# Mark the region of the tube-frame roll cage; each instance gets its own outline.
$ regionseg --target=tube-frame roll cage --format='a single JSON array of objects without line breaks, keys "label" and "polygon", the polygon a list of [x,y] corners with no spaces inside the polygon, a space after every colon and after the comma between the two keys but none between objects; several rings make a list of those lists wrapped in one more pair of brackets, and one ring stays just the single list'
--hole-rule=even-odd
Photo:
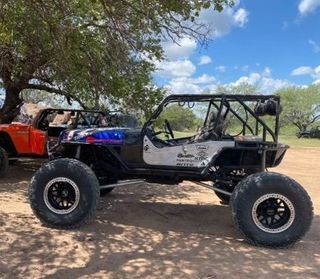
[{"label": "tube-frame roll cage", "polygon": [[[171,95],[164,99],[163,101],[154,112],[150,118],[144,125],[141,131],[141,141],[146,133],[149,126],[155,121],[167,104],[174,102],[185,102],[208,101],[211,105],[215,105],[214,102],[220,101],[218,116],[221,115],[224,105],[228,106],[228,102],[237,102],[242,105],[246,112],[249,112],[256,120],[255,136],[259,134],[259,125],[261,125],[263,129],[263,140],[258,147],[236,147],[237,149],[248,150],[256,150],[261,156],[261,162],[257,167],[262,171],[266,171],[266,152],[272,150],[277,150],[279,125],[280,101],[279,96],[271,95],[243,95],[223,94],[211,95],[207,94],[201,95],[193,95],[185,94],[183,95]],[[149,166],[148,168],[140,167],[131,167],[126,164],[116,150],[114,146],[110,145],[108,146],[104,146],[119,163],[121,168],[121,172],[124,177],[132,179],[134,178],[151,177],[156,174],[159,176],[166,176],[170,175],[175,177],[179,173],[178,177],[196,181],[223,179],[218,173],[211,174],[213,173],[209,171],[214,167],[215,156],[208,165],[208,166],[202,169],[186,169],[174,167],[157,167]],[[253,102],[257,101],[264,102],[270,99],[277,101],[277,112],[275,116],[275,131],[272,131],[268,126],[245,102]],[[243,118],[239,115],[229,106],[229,110],[242,122],[243,126],[248,128],[252,133],[253,131]],[[267,142],[267,132],[271,135],[272,141]],[[77,153],[79,153],[82,144],[78,144]],[[93,155],[96,151],[92,148]]]}]

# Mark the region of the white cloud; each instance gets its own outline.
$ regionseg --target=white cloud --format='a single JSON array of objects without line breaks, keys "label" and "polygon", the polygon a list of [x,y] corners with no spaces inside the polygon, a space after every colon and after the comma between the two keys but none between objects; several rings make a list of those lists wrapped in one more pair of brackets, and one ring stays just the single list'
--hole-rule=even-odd
[{"label": "white cloud", "polygon": [[206,65],[212,63],[212,61],[211,57],[207,56],[208,55],[203,55],[202,57],[201,55],[198,65]]},{"label": "white cloud", "polygon": [[295,69],[291,72],[291,75],[296,75],[294,76],[301,75],[307,75],[314,79],[315,81],[313,82],[318,82],[316,81],[320,80],[320,65],[318,65],[318,66],[314,68],[306,66],[299,67]]},{"label": "white cloud", "polygon": [[226,72],[226,66],[221,65],[214,68],[216,69],[216,70],[222,73]]},{"label": "white cloud", "polygon": [[299,67],[293,70],[291,73],[292,76],[306,75],[310,75],[315,71],[310,67],[306,66],[303,66]]},{"label": "white cloud", "polygon": [[203,74],[203,75],[196,78],[192,78],[182,77],[172,79],[165,87],[166,89],[172,93],[177,94],[200,94],[203,90],[207,89],[211,89],[215,87],[215,81],[216,81],[215,77],[207,75],[208,74]]},{"label": "white cloud", "polygon": [[249,14],[248,11],[242,8],[241,8],[237,10],[234,15],[234,19],[235,23],[236,23],[241,27],[242,27],[248,22],[248,18]]},{"label": "white cloud", "polygon": [[[237,8],[239,1],[233,8],[227,7],[220,13],[214,10],[213,7],[209,9],[205,9],[201,10],[200,15],[197,22],[204,25],[206,29],[202,31],[206,32],[209,30],[208,36],[211,38],[215,38],[223,36],[229,33],[233,27],[244,27],[248,21],[249,12],[243,8]],[[171,41],[161,43],[164,51],[165,56],[170,60],[186,59],[190,57],[197,48],[197,43],[194,38],[186,37],[182,37],[175,43]],[[207,61],[209,61],[208,58],[203,58]],[[199,65],[205,65],[199,63]]]},{"label": "white cloud", "polygon": [[170,93],[175,94],[198,94],[202,91],[200,86],[192,83],[186,83],[186,80],[174,79],[170,81],[168,85],[165,86],[165,89],[169,91]]},{"label": "white cloud", "polygon": [[261,93],[266,94],[270,94],[282,88],[287,87],[292,85],[292,83],[287,80],[275,79],[271,77],[271,69],[267,66],[261,73],[255,72],[250,73],[248,76],[243,76],[238,79],[238,80],[227,85],[228,86],[237,86],[243,83],[247,83],[251,85],[256,86]]},{"label": "white cloud", "polygon": [[265,67],[262,73],[263,76],[266,77],[270,77],[271,75],[271,69],[269,67]]},{"label": "white cloud", "polygon": [[199,77],[192,79],[188,79],[191,81],[196,84],[208,84],[214,82],[216,80],[214,76],[206,75],[208,74],[204,74]]},{"label": "white cloud", "polygon": [[302,15],[306,15],[310,13],[315,11],[316,9],[320,7],[320,0],[301,0],[298,6],[299,13]]},{"label": "white cloud", "polygon": [[187,37],[183,37],[183,38],[177,40],[177,43],[171,42],[163,42],[162,45],[165,55],[168,59],[170,59],[174,60],[180,58],[186,58],[190,57],[197,47],[197,45],[196,41],[192,38]]},{"label": "white cloud", "polygon": [[261,91],[262,93],[271,94],[280,89],[283,88],[290,86],[294,85],[293,84],[287,80],[275,79],[271,78],[263,77],[259,83],[258,82],[258,87]]},{"label": "white cloud", "polygon": [[189,60],[185,59],[186,60],[166,61],[160,62],[156,62],[157,72],[160,76],[168,78],[181,77],[190,77],[196,70],[196,68],[194,64]]},{"label": "white cloud", "polygon": [[[199,94],[206,90],[210,90],[212,93],[221,82],[214,77],[207,74],[202,75],[197,77],[185,76],[176,76],[172,78],[165,87],[169,92],[176,94]],[[241,77],[235,81],[227,84],[223,84],[221,85],[230,87],[237,86],[243,83],[247,83],[251,85],[256,86],[259,92],[263,94],[271,94],[280,89],[290,86],[294,86],[295,84],[285,79],[281,79],[273,78],[271,69],[269,67],[265,67],[261,72],[252,72],[247,75]],[[320,65],[313,69],[314,80],[315,79],[314,83],[320,83]]]},{"label": "white cloud", "polygon": [[309,43],[313,48],[313,52],[318,53],[320,52],[320,45],[315,42],[316,41],[310,40],[308,41]]},{"label": "white cloud", "polygon": [[314,79],[320,79],[320,65],[318,66],[315,68],[314,67],[314,72],[312,76]]},{"label": "white cloud", "polygon": [[206,25],[210,31],[209,35],[211,38],[215,38],[223,36],[229,33],[233,27],[244,27],[248,21],[249,12],[245,9],[236,7],[232,8],[227,7],[220,13],[216,11],[212,8],[208,9],[203,9],[200,13],[199,22]]},{"label": "white cloud", "polygon": [[[189,37],[184,37],[177,40],[177,43],[169,42],[161,42],[166,57],[169,61],[153,61],[157,69],[155,74],[162,78],[171,79],[168,86],[171,88],[176,89],[180,92],[186,90],[197,92],[205,86],[212,88],[215,86],[215,78],[206,74],[196,78],[190,78],[196,71],[196,67],[189,59],[197,48],[197,41]],[[205,31],[209,30],[208,36],[211,38],[217,38],[228,34],[232,28],[243,27],[247,24],[249,13],[245,8],[239,8],[239,1],[235,1],[236,3],[233,8],[227,7],[220,13],[216,11],[212,8],[208,9],[202,9],[197,22],[206,26]],[[212,63],[211,57],[204,55],[200,57],[198,65],[204,65]],[[221,65],[215,68],[218,72],[226,72],[226,67]]]}]

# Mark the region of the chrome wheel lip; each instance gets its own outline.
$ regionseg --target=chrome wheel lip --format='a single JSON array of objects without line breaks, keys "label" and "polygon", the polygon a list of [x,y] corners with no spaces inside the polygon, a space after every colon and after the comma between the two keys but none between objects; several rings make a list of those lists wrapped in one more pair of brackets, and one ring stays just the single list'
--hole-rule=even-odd
[{"label": "chrome wheel lip", "polygon": [[[268,233],[275,234],[283,232],[290,228],[293,223],[295,219],[295,209],[292,203],[288,198],[281,194],[274,193],[270,193],[262,196],[258,199],[257,199],[252,208],[252,217],[254,222],[257,227],[263,231]],[[281,200],[285,203],[289,210],[290,214],[288,221],[283,225],[281,227],[272,229],[267,227],[262,224],[258,218],[257,213],[257,209],[260,204],[270,198],[280,199]]]},{"label": "chrome wheel lip", "polygon": [[[65,215],[70,213],[74,211],[78,205],[80,200],[80,192],[79,188],[76,183],[72,180],[68,178],[64,177],[58,177],[49,181],[46,185],[44,190],[43,197],[45,203],[48,209],[53,212],[60,215]],[[50,187],[54,184],[59,182],[63,182],[67,183],[72,186],[75,192],[75,201],[73,205],[70,208],[66,209],[58,209],[53,207],[49,200],[49,195],[48,197]]]}]

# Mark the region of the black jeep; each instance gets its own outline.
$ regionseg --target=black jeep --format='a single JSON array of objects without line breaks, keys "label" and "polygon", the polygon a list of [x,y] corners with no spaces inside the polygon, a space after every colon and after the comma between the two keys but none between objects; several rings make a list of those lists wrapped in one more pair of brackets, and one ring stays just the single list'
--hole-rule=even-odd
[{"label": "black jeep", "polygon": [[316,138],[320,139],[320,126],[317,126],[311,129],[312,130],[307,130],[298,134],[298,138]]},{"label": "black jeep", "polygon": [[94,216],[100,192],[107,193],[116,187],[139,183],[142,180],[150,183],[175,184],[188,180],[213,190],[223,202],[230,204],[235,224],[249,242],[254,244],[275,247],[285,247],[298,241],[309,229],[313,215],[312,203],[306,191],[293,179],[267,170],[278,165],[284,156],[288,146],[278,143],[280,100],[278,96],[252,95],[171,95],[164,100],[141,129],[135,128],[95,128],[80,130],[65,131],[60,135],[59,142],[50,152],[53,160],[37,171],[32,180],[29,190],[29,197],[34,214],[45,224],[51,227],[63,229],[75,228],[81,226]]}]

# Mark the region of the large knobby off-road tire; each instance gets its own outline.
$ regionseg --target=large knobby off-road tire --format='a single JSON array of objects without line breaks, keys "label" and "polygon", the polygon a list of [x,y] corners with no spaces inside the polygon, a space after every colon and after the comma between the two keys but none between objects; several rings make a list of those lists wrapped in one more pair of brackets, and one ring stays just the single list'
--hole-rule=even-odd
[{"label": "large knobby off-road tire", "polygon": [[9,168],[9,162],[8,155],[6,151],[6,150],[1,147],[0,148],[0,177],[4,177],[7,173]]},{"label": "large knobby off-road tire", "polygon": [[99,184],[94,172],[86,165],[78,160],[70,159],[59,159],[50,162],[41,167],[35,174],[32,179],[29,189],[29,198],[32,210],[37,217],[47,226],[60,229],[70,229],[79,227],[89,221],[95,214],[96,208],[100,193]]},{"label": "large knobby off-road tire", "polygon": [[281,174],[265,172],[251,175],[241,181],[236,187],[231,197],[230,204],[232,208],[232,213],[235,224],[242,233],[247,241],[255,245],[259,245],[276,248],[282,248],[290,246],[301,239],[309,229],[313,218],[313,207],[310,198],[305,190],[294,180]]}]

